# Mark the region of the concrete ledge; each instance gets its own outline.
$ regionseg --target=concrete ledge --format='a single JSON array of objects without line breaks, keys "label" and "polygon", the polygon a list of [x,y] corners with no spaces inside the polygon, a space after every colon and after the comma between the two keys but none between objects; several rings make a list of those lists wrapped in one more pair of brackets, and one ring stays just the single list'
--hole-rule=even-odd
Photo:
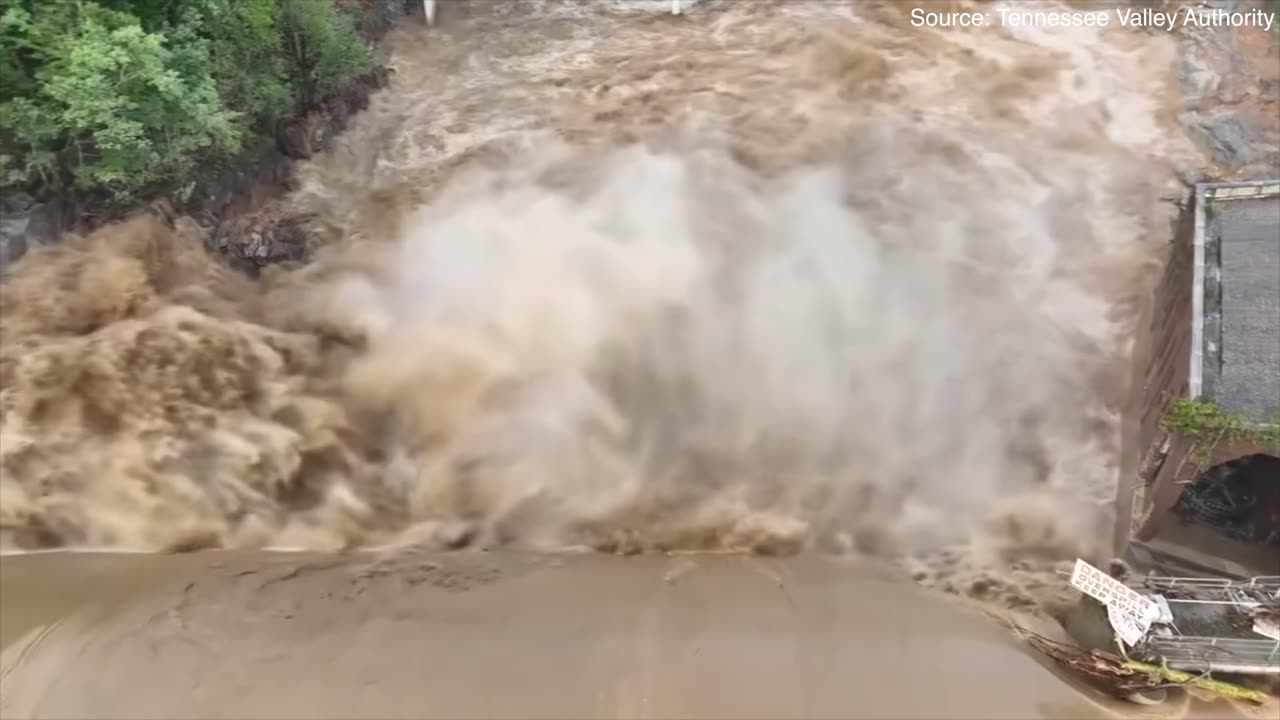
[{"label": "concrete ledge", "polygon": [[1223,183],[1206,183],[1197,185],[1197,190],[1203,189],[1203,196],[1207,199],[1246,199],[1266,197],[1280,195],[1280,179],[1272,179],[1258,181]]},{"label": "concrete ledge", "polygon": [[[1219,400],[1221,366],[1224,350],[1224,317],[1223,296],[1226,283],[1223,252],[1224,242],[1230,242],[1235,260],[1232,266],[1239,270],[1241,252],[1258,256],[1249,262],[1268,264],[1271,259],[1265,250],[1255,249],[1266,244],[1266,230],[1258,230],[1258,222],[1267,227],[1266,215],[1270,211],[1252,212],[1241,209],[1247,207],[1255,211],[1260,208],[1232,204],[1210,218],[1210,203],[1241,200],[1269,202],[1280,195],[1280,178],[1262,181],[1200,184],[1196,186],[1194,208],[1191,337],[1187,390],[1190,397],[1197,398],[1208,395],[1215,401]],[[1271,235],[1280,239],[1280,223],[1276,223]],[[1250,317],[1257,314],[1246,302],[1244,312]],[[1265,307],[1269,299],[1259,296],[1258,303]],[[1260,280],[1246,278],[1235,281],[1249,283]],[[1249,298],[1257,295],[1250,290]]]}]

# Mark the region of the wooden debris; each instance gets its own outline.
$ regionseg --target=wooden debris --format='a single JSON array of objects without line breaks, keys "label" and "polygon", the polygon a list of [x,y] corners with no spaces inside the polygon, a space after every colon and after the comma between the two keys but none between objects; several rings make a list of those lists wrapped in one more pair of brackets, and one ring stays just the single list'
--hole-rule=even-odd
[{"label": "wooden debris", "polygon": [[1123,663],[1125,668],[1148,674],[1149,676],[1161,678],[1170,683],[1195,687],[1221,696],[1263,704],[1270,699],[1266,693],[1229,682],[1215,679],[1205,674],[1193,674],[1157,665],[1131,660]]},{"label": "wooden debris", "polygon": [[1271,699],[1266,693],[1229,682],[1212,678],[1208,674],[1196,675],[1157,665],[1135,661],[1119,655],[1098,650],[1086,650],[1071,644],[1054,640],[1015,625],[1014,628],[1030,646],[1080,675],[1099,689],[1120,698],[1127,698],[1137,693],[1173,686],[1191,686],[1220,696],[1263,704]]}]

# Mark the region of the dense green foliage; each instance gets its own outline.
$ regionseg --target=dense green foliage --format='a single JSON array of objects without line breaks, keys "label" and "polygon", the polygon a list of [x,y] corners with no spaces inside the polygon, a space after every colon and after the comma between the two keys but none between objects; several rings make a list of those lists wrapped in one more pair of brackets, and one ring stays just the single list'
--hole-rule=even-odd
[{"label": "dense green foliage", "polygon": [[367,50],[354,30],[350,19],[331,3],[311,0],[281,0],[281,18],[288,31],[284,33],[284,45],[289,62],[289,81],[302,102],[309,104],[341,88],[353,79],[370,68]]},{"label": "dense green foliage", "polygon": [[159,184],[184,181],[198,163],[230,157],[260,137],[273,135],[278,121],[300,105],[312,106],[370,68],[367,49],[351,17],[329,0],[0,0],[0,86],[5,90],[0,105],[0,189],[89,192],[110,201],[124,202]]}]

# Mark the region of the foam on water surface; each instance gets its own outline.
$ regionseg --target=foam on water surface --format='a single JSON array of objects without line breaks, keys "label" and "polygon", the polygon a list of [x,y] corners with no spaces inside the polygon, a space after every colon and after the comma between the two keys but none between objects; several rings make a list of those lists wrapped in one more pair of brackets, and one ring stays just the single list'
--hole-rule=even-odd
[{"label": "foam on water surface", "polygon": [[330,152],[303,168],[293,206],[310,216],[318,252],[310,265],[249,282],[213,265],[191,223],[147,217],[25,258],[0,290],[0,496],[0,540],[8,547],[50,544],[116,548],[433,546],[498,545],[643,550],[831,551],[895,558],[925,581],[1022,607],[1062,604],[1056,563],[1105,554],[1118,460],[1118,413],[1129,387],[1131,339],[1168,235],[1170,167],[1187,151],[1173,127],[1172,48],[1167,38],[1125,32],[916,30],[900,3],[758,2],[701,2],[680,18],[594,3],[449,3],[436,28],[404,26],[390,38],[394,80]]}]

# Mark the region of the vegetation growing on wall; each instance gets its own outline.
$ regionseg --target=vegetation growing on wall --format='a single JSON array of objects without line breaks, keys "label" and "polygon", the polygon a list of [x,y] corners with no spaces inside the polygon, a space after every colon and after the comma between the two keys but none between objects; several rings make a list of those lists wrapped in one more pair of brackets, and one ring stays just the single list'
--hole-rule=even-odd
[{"label": "vegetation growing on wall", "polygon": [[155,186],[184,182],[199,163],[232,157],[261,138],[273,137],[279,120],[300,106],[312,106],[370,68],[369,54],[352,17],[329,0],[8,0],[0,11],[0,85],[6,89],[0,105],[0,191],[24,190],[38,194],[67,191],[94,195],[109,203],[128,203]]},{"label": "vegetation growing on wall", "polygon": [[1173,401],[1160,422],[1166,431],[1183,436],[1196,442],[1202,455],[1208,454],[1221,442],[1249,442],[1264,446],[1280,446],[1280,412],[1265,422],[1255,422],[1241,416],[1228,413],[1216,404],[1202,400],[1182,397]]}]

